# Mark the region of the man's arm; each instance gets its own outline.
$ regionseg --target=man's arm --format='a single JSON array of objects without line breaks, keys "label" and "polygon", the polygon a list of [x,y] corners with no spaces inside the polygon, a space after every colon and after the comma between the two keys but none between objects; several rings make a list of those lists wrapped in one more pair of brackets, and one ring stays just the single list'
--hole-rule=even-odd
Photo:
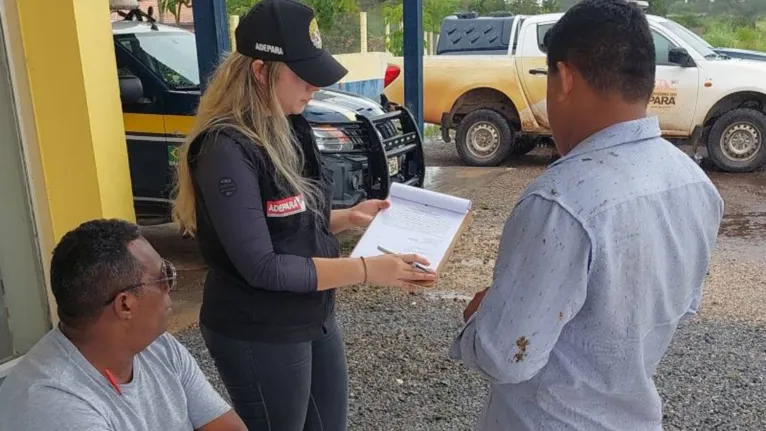
[{"label": "man's arm", "polygon": [[170,344],[176,358],[175,364],[186,396],[190,422],[196,431],[246,431],[247,429],[240,417],[236,414],[209,382],[200,368],[195,359],[186,348],[171,335],[166,333],[167,340]]},{"label": "man's arm", "polygon": [[581,224],[567,210],[557,203],[533,194],[519,203],[506,223],[501,239],[493,283],[486,293],[483,300],[454,342],[450,354],[452,358],[459,359],[495,383],[518,383],[532,378],[544,367],[564,325],[578,313],[586,298],[588,272],[591,248],[590,238]]},{"label": "man's arm", "polygon": [[247,431],[247,428],[241,419],[233,410],[229,410],[228,412],[199,428],[196,428],[195,431]]}]

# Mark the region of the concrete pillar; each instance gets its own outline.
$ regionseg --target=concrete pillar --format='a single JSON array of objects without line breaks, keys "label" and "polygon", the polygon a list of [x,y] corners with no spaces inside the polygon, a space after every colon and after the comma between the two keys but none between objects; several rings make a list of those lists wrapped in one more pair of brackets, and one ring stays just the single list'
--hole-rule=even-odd
[{"label": "concrete pillar", "polygon": [[422,14],[422,0],[408,0],[403,3],[404,43],[404,83],[405,105],[412,113],[421,132],[423,131],[423,37]]},{"label": "concrete pillar", "polygon": [[11,0],[11,8],[17,15],[26,64],[27,81],[35,124],[36,142],[39,149],[53,239],[57,241],[64,233],[86,220],[112,217],[135,221],[131,185],[108,2],[87,0],[59,0],[46,3],[42,10],[38,1]]},{"label": "concrete pillar", "polygon": [[368,52],[368,33],[367,16],[367,12],[360,12],[360,48],[361,46],[360,52],[364,53]]},{"label": "concrete pillar", "polygon": [[198,54],[198,63],[200,72],[201,88],[206,88],[207,82],[222,58],[231,48],[228,27],[228,17],[225,0],[208,0],[194,2],[192,7],[193,13],[195,37]]},{"label": "concrete pillar", "polygon": [[429,48],[428,51],[429,55],[434,55],[435,53],[435,45],[434,43],[435,39],[434,35],[435,36],[433,32],[429,32],[428,35],[428,44]]},{"label": "concrete pillar", "polygon": [[390,24],[386,24],[385,29],[385,51],[388,52],[389,52],[388,46],[389,48],[390,38],[391,28]]},{"label": "concrete pillar", "polygon": [[229,38],[232,52],[236,50],[236,44],[235,31],[238,25],[239,25],[240,17],[236,15],[229,15]]}]

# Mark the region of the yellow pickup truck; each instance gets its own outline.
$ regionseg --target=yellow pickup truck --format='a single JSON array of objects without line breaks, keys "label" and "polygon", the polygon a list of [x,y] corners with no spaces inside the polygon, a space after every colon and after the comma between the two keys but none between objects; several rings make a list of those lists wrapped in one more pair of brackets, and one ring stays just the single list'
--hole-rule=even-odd
[{"label": "yellow pickup truck", "polygon": [[[451,37],[453,41],[468,39],[478,46],[481,38],[497,41],[504,50],[467,52],[447,51],[442,55],[425,56],[423,60],[424,98],[424,122],[441,125],[444,141],[451,142],[450,130],[454,130],[457,149],[462,160],[468,165],[491,166],[500,164],[513,155],[529,151],[536,140],[551,138],[546,106],[546,61],[542,46],[543,37],[563,14],[544,14],[535,16],[483,17],[486,21],[442,31],[442,38]],[[698,143],[706,147],[708,156],[722,170],[732,172],[748,172],[763,166],[766,158],[766,62],[733,59],[715,52],[697,35],[672,20],[656,16],[648,15],[656,49],[657,65],[655,90],[648,111],[658,116],[665,137],[677,143],[691,143],[696,156]],[[392,103],[403,104],[403,62],[401,58],[391,58],[386,74],[384,95]],[[502,26],[490,20],[505,20]]]}]

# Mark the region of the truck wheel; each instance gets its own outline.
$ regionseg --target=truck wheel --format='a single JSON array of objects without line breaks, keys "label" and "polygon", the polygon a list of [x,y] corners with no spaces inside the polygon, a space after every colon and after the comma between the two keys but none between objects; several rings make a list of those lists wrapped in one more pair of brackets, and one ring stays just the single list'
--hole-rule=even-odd
[{"label": "truck wheel", "polygon": [[732,110],[721,116],[714,124],[710,132],[707,144],[708,154],[712,161],[721,169],[728,172],[750,172],[758,168],[766,162],[766,115],[760,111],[745,108]]},{"label": "truck wheel", "polygon": [[522,156],[528,153],[536,148],[541,142],[542,138],[535,136],[522,136],[516,140],[516,144],[512,151],[512,156]]},{"label": "truck wheel", "polygon": [[504,161],[508,157],[513,146],[513,134],[510,124],[502,115],[495,111],[487,109],[480,109],[472,112],[462,119],[458,127],[456,139],[458,154],[465,163],[471,166],[496,166]]}]

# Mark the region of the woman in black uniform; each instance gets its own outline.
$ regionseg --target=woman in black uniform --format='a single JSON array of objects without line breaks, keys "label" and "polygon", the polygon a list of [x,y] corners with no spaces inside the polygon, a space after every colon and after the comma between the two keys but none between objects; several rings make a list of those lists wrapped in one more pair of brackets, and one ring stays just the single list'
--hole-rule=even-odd
[{"label": "woman in black uniform", "polygon": [[331,210],[331,188],[308,122],[300,115],[316,90],[337,82],[348,72],[323,48],[312,9],[292,0],[263,0],[244,17],[236,31],[236,50],[219,66],[201,100],[195,125],[187,140],[179,168],[174,216],[184,231],[197,237],[202,254],[210,269],[205,282],[200,324],[204,339],[235,408],[250,430],[291,431],[308,430],[345,431],[348,405],[348,377],[343,342],[334,317],[334,289],[360,283],[399,286],[411,281],[434,280],[434,275],[413,269],[412,262],[429,263],[417,255],[386,255],[364,259],[340,258],[336,233],[352,227],[365,227],[379,210],[388,207],[387,201],[369,200],[347,210]]}]

